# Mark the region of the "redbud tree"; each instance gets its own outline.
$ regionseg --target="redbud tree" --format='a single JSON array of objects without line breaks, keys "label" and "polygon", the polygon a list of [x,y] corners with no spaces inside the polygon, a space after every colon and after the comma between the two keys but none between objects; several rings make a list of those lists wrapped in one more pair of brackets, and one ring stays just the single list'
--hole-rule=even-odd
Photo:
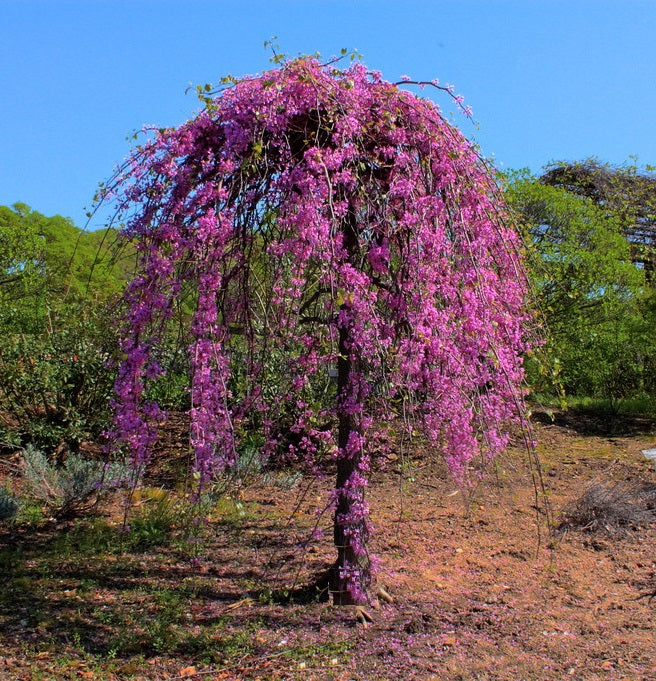
[{"label": "redbud tree", "polygon": [[127,289],[122,339],[123,357],[116,384],[114,437],[139,469],[150,460],[163,414],[157,403],[146,398],[165,372],[156,349],[182,295],[189,310],[190,432],[196,480],[201,488],[236,462],[245,433],[260,432],[263,456],[292,456],[316,470],[332,470],[337,476],[331,498],[337,556],[330,579],[337,603],[364,603],[373,573],[367,545],[371,529],[366,493],[371,472],[380,462],[395,428],[419,429],[461,480],[475,457],[492,458],[506,446],[508,426],[521,418],[522,355],[527,349],[524,281],[517,237],[508,222],[495,181],[469,141],[443,117],[435,104],[385,80],[359,63],[344,70],[301,57],[258,76],[236,81],[209,98],[200,114],[175,129],[158,130],[134,154],[112,188],[125,221],[124,236],[137,244],[139,272]]}]

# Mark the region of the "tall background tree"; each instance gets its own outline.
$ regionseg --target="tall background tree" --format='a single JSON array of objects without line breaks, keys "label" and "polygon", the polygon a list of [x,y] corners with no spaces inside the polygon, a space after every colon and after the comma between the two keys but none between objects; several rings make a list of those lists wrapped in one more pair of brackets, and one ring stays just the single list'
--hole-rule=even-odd
[{"label": "tall background tree", "polygon": [[160,131],[137,151],[109,191],[120,196],[119,205],[139,255],[139,276],[128,286],[122,342],[124,357],[116,387],[116,441],[127,448],[137,469],[149,462],[162,411],[148,396],[166,371],[158,356],[159,342],[182,297],[190,307],[188,352],[191,371],[190,443],[194,452],[196,477],[202,487],[236,460],[245,432],[262,433],[262,455],[295,457],[317,472],[333,471],[337,479],[331,499],[337,557],[330,582],[337,603],[363,603],[372,574],[367,542],[370,529],[365,493],[371,471],[394,428],[419,428],[443,454],[453,473],[462,479],[475,458],[492,459],[507,443],[506,427],[521,416],[522,353],[527,347],[523,273],[517,238],[507,223],[498,188],[473,148],[431,102],[417,97],[356,64],[345,71],[304,58],[284,63],[281,68],[228,85],[193,119],[178,128]]},{"label": "tall background tree", "polygon": [[11,328],[24,330],[37,328],[43,321],[45,286],[45,241],[35,220],[30,219],[30,208],[22,204],[17,204],[12,208],[0,206],[0,323],[5,332]]},{"label": "tall background tree", "polygon": [[531,381],[535,389],[549,389],[549,379],[554,377],[569,395],[606,399],[616,410],[622,399],[648,396],[654,389],[654,351],[650,330],[653,326],[653,292],[650,282],[654,251],[653,207],[656,202],[656,187],[652,174],[640,174],[635,167],[616,168],[589,161],[576,164],[554,164],[539,178],[522,171],[510,176],[506,196],[515,210],[529,250],[530,271],[548,330],[547,352],[548,366],[541,365],[542,373],[532,371]]},{"label": "tall background tree", "polygon": [[543,184],[561,188],[572,194],[588,198],[610,218],[618,222],[627,239],[632,246],[632,260],[644,268],[649,279],[653,281],[654,271],[656,264],[656,177],[653,166],[646,166],[642,171],[636,164],[627,164],[618,167],[602,163],[594,158],[583,161],[571,163],[560,162],[549,165],[540,179]]}]

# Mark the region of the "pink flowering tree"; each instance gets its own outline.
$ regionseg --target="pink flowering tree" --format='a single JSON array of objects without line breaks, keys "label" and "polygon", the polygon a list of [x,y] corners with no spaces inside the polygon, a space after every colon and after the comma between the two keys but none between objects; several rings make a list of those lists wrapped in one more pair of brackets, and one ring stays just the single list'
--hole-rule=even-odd
[{"label": "pink flowering tree", "polygon": [[124,356],[116,385],[115,439],[128,450],[137,469],[149,462],[163,415],[157,403],[145,399],[151,385],[164,375],[156,354],[161,335],[183,294],[189,307],[190,435],[196,478],[201,487],[235,463],[243,434],[257,429],[262,435],[264,456],[295,456],[316,470],[337,471],[331,499],[337,557],[330,574],[336,603],[364,603],[371,580],[373,563],[367,548],[371,528],[366,493],[370,473],[385,452],[392,428],[417,428],[441,452],[455,477],[463,480],[474,457],[492,458],[507,444],[507,426],[521,418],[522,353],[526,350],[524,302],[525,290],[516,235],[508,224],[495,182],[470,143],[445,120],[436,106],[357,64],[343,70],[302,57],[269,72],[235,82],[210,99],[196,117],[177,128],[157,131],[149,142],[136,150],[124,172],[112,187],[126,222],[125,236],[137,244],[140,272],[127,289],[122,344]]}]

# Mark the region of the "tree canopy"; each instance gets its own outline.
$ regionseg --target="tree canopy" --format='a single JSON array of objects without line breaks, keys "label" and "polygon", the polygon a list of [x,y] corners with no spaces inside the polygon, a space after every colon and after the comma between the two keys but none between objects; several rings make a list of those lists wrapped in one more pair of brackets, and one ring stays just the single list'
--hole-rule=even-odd
[{"label": "tree canopy", "polygon": [[126,251],[122,260],[110,262],[110,247],[115,238],[115,230],[88,232],[76,227],[69,219],[59,216],[46,217],[23,203],[16,203],[12,207],[0,206],[0,309],[1,323],[9,330],[41,332],[44,328],[44,314],[47,309],[58,309],[64,304],[105,301],[120,293],[134,265],[134,258]]},{"label": "tree canopy", "polygon": [[559,162],[548,166],[540,179],[542,183],[563,189],[570,193],[588,198],[603,210],[609,218],[620,221],[622,229],[633,248],[632,252],[634,261],[640,263],[652,278],[656,263],[656,176],[651,165],[642,170],[635,165],[614,166],[602,163],[594,158],[579,162]]},{"label": "tree canopy", "polygon": [[[645,250],[636,251],[633,216],[629,220],[626,207],[615,194],[613,201],[571,182],[545,182],[545,178],[554,179],[565,166],[557,166],[540,178],[521,171],[510,176],[506,196],[518,215],[518,221],[528,247],[530,272],[546,325],[549,367],[545,367],[547,376],[556,377],[569,394],[615,399],[640,394],[647,378],[652,343],[646,343],[649,290],[645,280]],[[534,389],[550,388],[545,376],[531,375]],[[575,174],[577,181],[589,176]],[[574,164],[566,168],[581,169]]]}]

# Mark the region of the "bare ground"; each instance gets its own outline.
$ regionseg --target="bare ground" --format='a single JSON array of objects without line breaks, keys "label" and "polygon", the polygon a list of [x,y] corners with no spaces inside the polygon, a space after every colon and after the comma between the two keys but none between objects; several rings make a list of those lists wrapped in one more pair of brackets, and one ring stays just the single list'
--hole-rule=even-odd
[{"label": "bare ground", "polygon": [[[367,681],[415,679],[514,681],[527,680],[656,680],[656,527],[649,514],[638,515],[622,528],[604,528],[603,517],[591,533],[573,524],[550,536],[541,497],[539,505],[525,456],[517,449],[498,463],[496,470],[467,495],[458,489],[425,450],[375,476],[369,493],[374,523],[373,552],[381,559],[377,580],[394,598],[368,609],[374,620],[366,627],[358,623],[353,609],[333,607],[306,587],[332,560],[328,517],[318,521],[327,530],[324,540],[308,540],[322,497],[322,485],[308,486],[302,481],[285,491],[283,473],[269,477],[268,484],[244,489],[238,505],[223,508],[208,518],[208,541],[196,560],[172,543],[119,553],[84,534],[84,525],[63,524],[4,534],[0,568],[0,680],[5,681],[77,679],[130,679],[148,681],[182,679]],[[547,497],[555,522],[594,483],[624,485],[628,491],[656,484],[656,475],[639,450],[655,446],[654,424],[644,421],[623,422],[608,435],[608,423],[562,417],[537,425],[538,445]]]}]

